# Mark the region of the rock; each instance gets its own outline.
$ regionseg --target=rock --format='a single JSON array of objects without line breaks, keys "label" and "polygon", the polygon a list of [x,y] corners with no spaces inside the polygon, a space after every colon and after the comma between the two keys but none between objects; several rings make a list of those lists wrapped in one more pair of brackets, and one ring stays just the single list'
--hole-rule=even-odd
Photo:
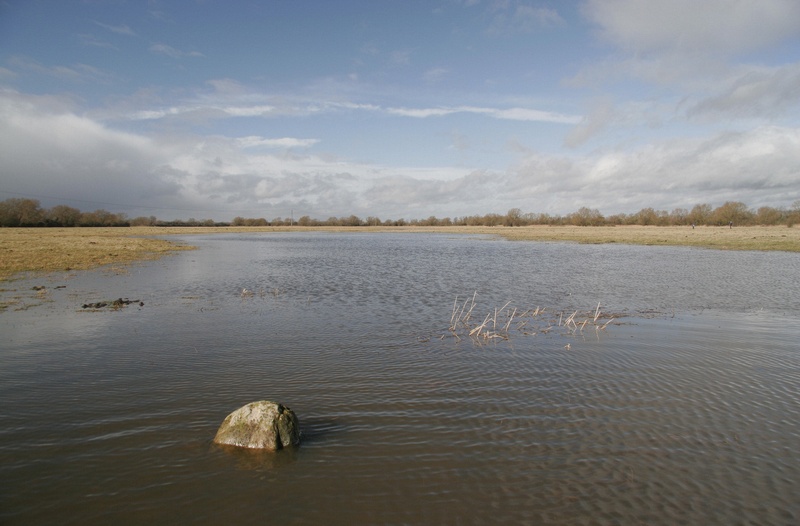
[{"label": "rock", "polygon": [[247,448],[259,449],[276,450],[293,445],[298,445],[300,441],[299,425],[297,418],[292,410],[278,403],[269,401],[257,401],[246,405],[229,414],[222,423],[214,439],[215,443]]}]

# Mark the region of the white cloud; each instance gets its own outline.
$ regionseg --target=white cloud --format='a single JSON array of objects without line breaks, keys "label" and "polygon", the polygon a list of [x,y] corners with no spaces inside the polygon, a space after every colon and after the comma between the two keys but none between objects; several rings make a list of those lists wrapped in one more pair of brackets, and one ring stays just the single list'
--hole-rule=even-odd
[{"label": "white cloud", "polygon": [[425,82],[432,83],[440,82],[442,80],[448,75],[449,71],[447,68],[439,67],[428,69],[423,75],[423,79]]},{"label": "white cloud", "polygon": [[49,97],[28,96],[5,91],[0,96],[0,134],[5,138],[0,143],[0,158],[4,158],[3,187],[21,192],[30,191],[34,196],[42,192],[67,199],[90,199],[98,201],[118,201],[120,195],[132,200],[143,199],[147,196],[175,194],[175,187],[152,175],[152,169],[169,159],[164,149],[151,139],[110,129],[90,119],[71,113],[67,104]]},{"label": "white cloud", "polygon": [[150,51],[156,53],[165,55],[177,59],[185,57],[205,57],[202,53],[195,51],[186,52],[167,45],[158,43],[150,46]]},{"label": "white cloud", "polygon": [[612,212],[634,212],[630,206],[650,206],[658,208],[690,207],[694,204],[708,202],[718,205],[728,200],[742,201],[753,207],[764,205],[777,206],[788,204],[800,195],[800,129],[763,126],[747,132],[726,132],[702,139],[683,139],[654,143],[630,152],[609,151],[578,161],[579,175],[574,182],[573,188],[591,189],[591,193],[579,191],[577,195],[587,206],[604,209],[613,207]]},{"label": "white cloud", "polygon": [[266,116],[275,112],[276,108],[268,105],[238,106],[223,106],[212,104],[195,103],[191,105],[175,106],[155,109],[139,110],[127,113],[124,117],[131,120],[155,120],[179,116],[189,116],[193,119],[200,118],[202,119],[236,117],[251,117]]},{"label": "white cloud", "polygon": [[[582,144],[591,137],[613,137],[607,132],[613,123],[615,132],[621,130],[620,125],[639,130],[668,123],[676,133],[684,134],[690,125],[716,126],[717,130],[750,128],[771,123],[798,124],[796,111],[800,105],[800,65],[794,56],[782,54],[779,46],[800,36],[800,2],[793,0],[766,0],[759,2],[736,0],[710,0],[699,2],[692,0],[585,0],[582,10],[585,16],[597,26],[599,37],[617,47],[615,52],[591,63],[565,82],[568,87],[613,92],[619,103],[613,115],[601,106],[594,109],[565,139],[565,145],[573,147]],[[763,52],[774,50],[768,65],[757,63]],[[788,56],[793,62],[780,63]],[[638,141],[639,137],[629,136],[629,140]]]},{"label": "white cloud", "polygon": [[112,49],[117,49],[115,46],[108,42],[98,39],[94,35],[90,34],[78,34],[78,38],[84,46],[96,47]]},{"label": "white cloud", "polygon": [[800,62],[777,68],[753,68],[730,81],[722,88],[721,92],[710,96],[691,106],[687,111],[688,117],[705,116],[721,116],[750,118],[755,117],[778,118],[788,115],[800,104]]},{"label": "white cloud", "polygon": [[248,136],[237,139],[237,143],[243,148],[263,147],[272,148],[307,148],[319,143],[319,139],[303,139],[287,137],[274,139],[270,139],[258,136]]},{"label": "white cloud", "polygon": [[796,36],[800,30],[800,3],[795,0],[760,0],[756,2],[739,0],[656,0],[587,0],[582,11],[599,26],[600,34],[609,41],[635,53],[642,53],[721,54],[725,55],[756,50],[791,36]]},{"label": "white cloud", "polygon": [[[1,186],[8,191],[41,193],[66,199],[86,199],[130,206],[109,208],[137,215],[156,215],[165,218],[197,216],[228,220],[237,215],[269,218],[288,215],[290,209],[323,219],[333,215],[380,215],[383,219],[439,217],[503,212],[515,206],[530,212],[570,213],[582,206],[600,209],[603,213],[634,212],[646,206],[667,210],[707,202],[718,206],[727,200],[743,201],[750,206],[786,206],[800,198],[800,128],[762,126],[747,132],[725,132],[702,138],[655,142],[631,151],[602,150],[585,157],[558,156],[519,148],[520,161],[504,171],[442,166],[413,167],[361,163],[306,149],[319,143],[316,139],[288,137],[167,135],[150,138],[120,131],[74,113],[69,99],[31,96],[3,90],[0,96],[0,156],[4,161]],[[161,207],[155,213],[148,206]]]},{"label": "white cloud", "polygon": [[391,53],[390,59],[390,63],[395,66],[407,66],[411,64],[411,51],[407,50],[398,50]]},{"label": "white cloud", "polygon": [[410,108],[406,107],[383,107],[375,104],[263,94],[248,91],[239,85],[225,82],[221,84],[214,83],[215,92],[196,96],[176,105],[158,108],[153,108],[149,100],[145,101],[147,108],[132,110],[108,118],[139,120],[151,120],[187,116],[193,120],[200,119],[217,119],[235,117],[261,117],[317,115],[345,112],[360,112],[383,113],[396,116],[416,118],[439,117],[462,113],[481,115],[495,119],[531,122],[545,122],[561,124],[576,124],[582,119],[578,116],[522,107],[498,108],[471,106]]},{"label": "white cloud", "polygon": [[490,8],[494,12],[491,23],[487,31],[488,33],[502,35],[512,33],[530,33],[540,28],[565,22],[555,9],[544,7],[535,7],[519,2],[495,2]]},{"label": "white cloud", "polygon": [[248,106],[244,107],[240,106],[228,106],[221,109],[228,115],[235,117],[249,117],[266,115],[275,111],[275,107],[267,105],[256,105],[254,106]]},{"label": "white cloud", "polygon": [[95,21],[94,23],[99,26],[109,31],[119,34],[129,36],[135,36],[136,34],[129,26],[125,25],[120,25],[116,26]]},{"label": "white cloud", "polygon": [[448,108],[387,108],[387,113],[394,115],[418,118],[425,118],[433,116],[443,116],[458,112],[458,109]]},{"label": "white cloud", "polygon": [[52,66],[45,66],[34,60],[20,56],[13,56],[9,61],[10,65],[29,72],[49,76],[63,80],[74,82],[86,82],[90,81],[99,82],[107,82],[113,77],[106,72],[98,68],[85,64],[80,63],[69,66],[60,65]]},{"label": "white cloud", "polygon": [[580,121],[580,117],[526,108],[509,108],[505,109],[464,106],[459,107],[415,108],[386,108],[389,114],[416,118],[439,117],[459,113],[467,113],[483,115],[497,119],[538,122],[547,122],[565,124],[574,124]]},{"label": "white cloud", "polygon": [[616,113],[613,104],[610,99],[604,98],[604,99],[596,101],[587,116],[582,119],[565,137],[564,142],[568,147],[576,147],[581,145],[607,128],[607,127],[615,118]]}]

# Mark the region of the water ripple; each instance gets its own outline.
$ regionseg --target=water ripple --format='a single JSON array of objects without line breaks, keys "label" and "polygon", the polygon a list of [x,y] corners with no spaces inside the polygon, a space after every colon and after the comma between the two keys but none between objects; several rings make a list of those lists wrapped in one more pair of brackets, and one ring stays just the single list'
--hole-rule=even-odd
[{"label": "water ripple", "polygon": [[[299,524],[406,523],[632,524],[719,523],[789,524],[798,522],[800,373],[796,255],[721,252],[676,248],[514,243],[442,236],[293,234],[192,238],[202,249],[145,265],[125,277],[88,273],[71,277],[67,294],[38,310],[0,313],[4,344],[0,355],[0,475],[7,484],[0,496],[0,521],[5,524],[143,522],[250,522],[267,517]],[[628,317],[599,334],[569,335],[554,331],[485,344],[446,336],[454,298],[476,293],[482,313],[507,303],[565,311],[601,309]],[[257,398],[282,400],[299,415],[304,442],[300,448],[269,454],[219,448],[210,441],[226,414]],[[83,312],[77,304],[120,295],[145,298],[145,307],[114,312]]]}]

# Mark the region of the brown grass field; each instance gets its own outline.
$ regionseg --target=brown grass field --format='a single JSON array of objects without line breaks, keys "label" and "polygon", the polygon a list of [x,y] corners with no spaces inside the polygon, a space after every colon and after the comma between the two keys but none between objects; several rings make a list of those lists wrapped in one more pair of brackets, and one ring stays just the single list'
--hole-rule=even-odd
[{"label": "brown grass field", "polygon": [[207,233],[312,231],[474,234],[500,236],[513,241],[537,241],[591,243],[619,243],[623,244],[689,246],[726,250],[785,251],[800,252],[800,229],[781,226],[759,227],[666,227],[644,226],[588,227],[559,226],[495,227],[288,227],[181,227],[171,228],[149,227],[113,228],[0,228],[0,280],[7,280],[19,274],[31,272],[48,272],[87,269],[113,264],[122,265],[141,260],[155,259],[178,250],[188,250],[194,247],[166,240],[169,236]]}]

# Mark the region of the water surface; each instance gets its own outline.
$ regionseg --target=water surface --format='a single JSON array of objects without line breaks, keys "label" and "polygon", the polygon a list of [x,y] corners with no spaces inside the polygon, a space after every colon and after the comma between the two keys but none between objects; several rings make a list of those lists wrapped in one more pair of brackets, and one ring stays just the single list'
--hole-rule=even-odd
[{"label": "water surface", "polygon": [[[135,266],[123,273],[105,270],[10,282],[2,298],[21,297],[21,303],[0,314],[0,521],[4,524],[211,523],[370,524],[741,524],[792,524],[800,521],[800,434],[799,257],[785,253],[725,252],[687,248],[509,242],[490,238],[440,235],[302,233],[187,237],[199,250]],[[227,413],[259,398],[282,401],[299,415],[304,441],[300,448],[265,454],[219,448],[210,441]],[[543,306],[547,313],[505,339],[475,340],[448,332],[454,301],[460,305],[475,294],[477,319],[508,303],[521,312]],[[599,301],[602,313],[616,318],[605,330],[567,331],[556,323],[578,309],[580,320],[592,317]],[[82,309],[81,304],[120,297],[144,301],[115,311]],[[46,293],[30,291],[33,285],[46,285]]]}]

